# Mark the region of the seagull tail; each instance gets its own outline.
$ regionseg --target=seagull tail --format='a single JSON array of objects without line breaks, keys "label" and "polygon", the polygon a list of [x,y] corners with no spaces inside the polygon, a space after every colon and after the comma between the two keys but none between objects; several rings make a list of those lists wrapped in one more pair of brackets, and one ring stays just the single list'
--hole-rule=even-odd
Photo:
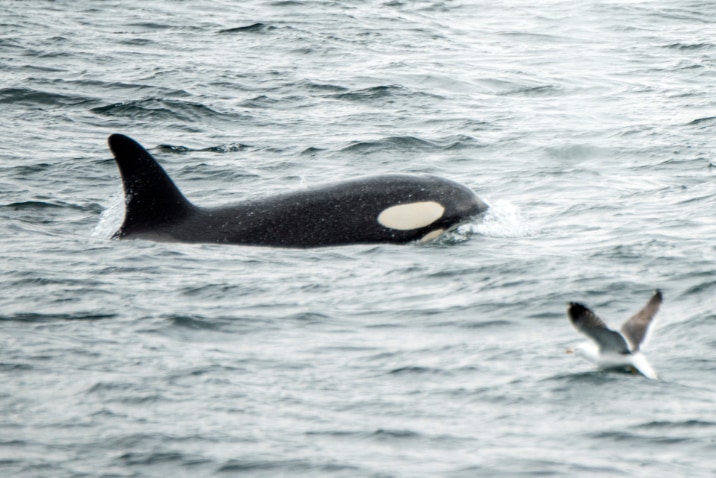
[{"label": "seagull tail", "polygon": [[633,360],[632,364],[637,371],[647,378],[654,380],[659,379],[657,374],[651,365],[647,360],[645,356],[640,353],[638,353],[633,356]]}]

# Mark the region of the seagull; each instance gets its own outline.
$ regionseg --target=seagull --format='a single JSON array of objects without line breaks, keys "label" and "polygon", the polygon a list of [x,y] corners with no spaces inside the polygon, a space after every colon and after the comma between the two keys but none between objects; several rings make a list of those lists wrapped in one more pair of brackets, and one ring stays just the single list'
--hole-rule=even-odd
[{"label": "seagull", "polygon": [[656,290],[646,305],[638,312],[623,324],[620,331],[612,330],[592,311],[580,303],[569,303],[567,313],[574,327],[595,342],[581,344],[572,349],[567,349],[568,353],[574,353],[594,363],[601,369],[606,370],[611,369],[623,370],[639,373],[650,379],[658,379],[657,375],[640,350],[646,336],[650,324],[657,312],[662,302],[662,291]]}]

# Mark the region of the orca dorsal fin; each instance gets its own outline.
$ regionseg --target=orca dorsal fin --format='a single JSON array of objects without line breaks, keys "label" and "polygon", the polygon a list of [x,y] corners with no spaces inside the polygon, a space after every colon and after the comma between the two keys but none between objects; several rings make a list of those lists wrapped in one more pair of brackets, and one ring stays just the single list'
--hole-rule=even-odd
[{"label": "orca dorsal fin", "polygon": [[148,151],[133,139],[121,134],[112,134],[108,139],[108,143],[120,171],[125,197],[125,216],[123,224],[113,237],[121,238],[139,232],[152,231],[157,225],[164,224],[184,217],[195,208],[184,196],[164,170]]}]

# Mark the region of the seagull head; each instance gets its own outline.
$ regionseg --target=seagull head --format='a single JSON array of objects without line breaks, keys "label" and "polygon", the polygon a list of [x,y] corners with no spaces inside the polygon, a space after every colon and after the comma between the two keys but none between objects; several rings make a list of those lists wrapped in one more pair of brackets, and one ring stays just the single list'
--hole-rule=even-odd
[{"label": "seagull head", "polygon": [[568,354],[573,354],[589,361],[593,363],[598,363],[598,349],[596,345],[590,342],[586,342],[578,344],[572,347],[567,348],[565,352]]}]

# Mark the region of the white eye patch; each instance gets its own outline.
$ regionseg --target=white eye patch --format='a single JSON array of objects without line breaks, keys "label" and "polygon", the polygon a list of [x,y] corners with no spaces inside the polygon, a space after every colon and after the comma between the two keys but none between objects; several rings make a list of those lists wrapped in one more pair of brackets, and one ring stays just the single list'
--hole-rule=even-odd
[{"label": "white eye patch", "polygon": [[397,205],[390,207],[381,212],[377,219],[380,224],[387,228],[399,230],[405,230],[418,229],[429,225],[441,218],[445,210],[444,206],[437,202],[431,201],[424,201]]}]

